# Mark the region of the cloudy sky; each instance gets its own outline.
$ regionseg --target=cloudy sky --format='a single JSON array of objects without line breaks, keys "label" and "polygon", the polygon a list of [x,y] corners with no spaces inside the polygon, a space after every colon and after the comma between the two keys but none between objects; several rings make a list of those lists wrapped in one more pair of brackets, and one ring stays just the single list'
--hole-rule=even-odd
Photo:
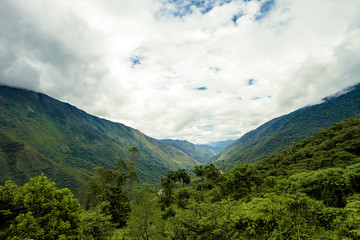
[{"label": "cloudy sky", "polygon": [[60,100],[70,103],[94,115],[131,126],[154,138],[184,139],[196,143],[238,138],[248,131],[273,118],[290,112],[306,105],[319,103],[323,97],[333,94],[360,81],[360,0],[354,0],[119,0],[0,0],[0,83],[42,92]]}]

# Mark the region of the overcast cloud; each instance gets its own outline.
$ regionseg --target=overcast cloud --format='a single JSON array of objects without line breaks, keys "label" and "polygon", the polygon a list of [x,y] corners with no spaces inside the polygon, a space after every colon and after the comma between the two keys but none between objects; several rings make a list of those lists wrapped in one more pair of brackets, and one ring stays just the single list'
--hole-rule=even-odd
[{"label": "overcast cloud", "polygon": [[60,100],[68,102],[91,114],[131,126],[154,138],[184,139],[196,143],[239,138],[244,133],[273,118],[290,112],[306,105],[318,103],[325,97],[360,82],[360,0],[269,0],[265,1],[215,0],[196,1],[190,0],[65,0],[58,1],[40,0],[2,0],[0,6],[0,83],[42,92]]}]

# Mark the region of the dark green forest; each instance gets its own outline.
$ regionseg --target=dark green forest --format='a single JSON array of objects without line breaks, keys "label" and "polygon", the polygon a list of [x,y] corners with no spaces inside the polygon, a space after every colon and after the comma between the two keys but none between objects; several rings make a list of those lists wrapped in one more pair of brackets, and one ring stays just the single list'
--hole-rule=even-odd
[{"label": "dark green forest", "polygon": [[360,120],[356,118],[349,118],[292,145],[279,153],[268,156],[255,164],[240,164],[224,173],[213,164],[196,166],[192,171],[181,169],[169,170],[167,176],[161,179],[157,188],[145,183],[139,183],[135,165],[139,151],[136,147],[128,148],[130,159],[123,160],[119,158],[115,167],[110,168],[106,166],[94,168],[92,176],[85,179],[79,189],[77,198],[66,188],[58,189],[53,181],[43,174],[34,178],[20,187],[9,180],[0,188],[0,239],[7,239],[360,239]]}]

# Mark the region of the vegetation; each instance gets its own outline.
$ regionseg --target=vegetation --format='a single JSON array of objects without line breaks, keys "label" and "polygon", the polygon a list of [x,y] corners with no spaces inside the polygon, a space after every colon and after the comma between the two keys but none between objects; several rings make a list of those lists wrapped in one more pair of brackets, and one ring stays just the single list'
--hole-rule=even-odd
[{"label": "vegetation", "polygon": [[[297,143],[277,154],[272,155],[253,165],[246,164],[237,166],[224,174],[212,164],[194,167],[193,174],[184,169],[172,170],[160,181],[160,190],[154,190],[147,184],[140,185],[132,180],[136,175],[130,165],[119,159],[115,168],[99,167],[94,169],[94,175],[86,181],[80,205],[68,189],[57,189],[52,182],[43,175],[34,178],[28,183],[20,187],[8,181],[0,188],[1,239],[14,239],[34,238],[39,239],[360,239],[360,119],[350,118]],[[129,148],[134,159],[138,149]]]},{"label": "vegetation", "polygon": [[246,134],[221,153],[216,162],[216,166],[222,169],[230,169],[238,164],[253,163],[261,160],[267,156],[281,151],[290,146],[294,143],[311,136],[322,130],[327,128],[340,121],[352,117],[360,117],[360,85],[356,85],[353,90],[343,95],[313,106],[309,106],[286,115],[274,119],[262,125],[256,129]]}]

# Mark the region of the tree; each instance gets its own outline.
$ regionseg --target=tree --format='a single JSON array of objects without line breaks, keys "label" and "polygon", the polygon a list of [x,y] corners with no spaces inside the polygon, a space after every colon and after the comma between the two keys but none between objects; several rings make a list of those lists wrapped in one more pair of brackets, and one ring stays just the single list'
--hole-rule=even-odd
[{"label": "tree", "polygon": [[239,199],[248,195],[252,192],[255,187],[260,185],[262,181],[260,176],[258,172],[253,166],[248,164],[243,164],[245,165],[239,165],[232,169],[230,173],[227,175],[227,179],[225,183],[227,193],[231,195],[236,199]]},{"label": "tree", "polygon": [[56,189],[55,184],[42,174],[43,175],[31,179],[31,181],[20,188],[14,199],[15,205],[21,209],[19,213],[10,227],[9,232],[10,238],[15,239],[79,239],[82,235],[82,222],[80,205],[76,199],[74,199],[69,189]]},{"label": "tree", "polygon": [[129,170],[125,163],[122,159],[119,159],[117,165],[116,169],[107,169],[107,167],[98,167],[94,168],[94,176],[87,180],[87,187],[85,195],[82,201],[86,209],[93,208],[106,201],[109,204],[101,205],[105,207],[101,210],[106,214],[111,215],[111,221],[122,226],[126,225],[127,218],[130,211],[130,203],[128,194],[123,189],[127,179],[130,177]]},{"label": "tree", "polygon": [[175,177],[178,182],[182,183],[182,187],[186,186],[185,185],[186,183],[186,185],[190,183],[190,177],[188,173],[187,173],[185,169],[178,169],[175,173]]},{"label": "tree", "polygon": [[104,202],[93,208],[91,209],[82,213],[84,234],[86,237],[86,239],[107,239],[113,235],[115,227],[115,224],[111,223],[111,215],[107,215],[103,213],[103,209],[105,208],[108,203]]},{"label": "tree", "polygon": [[172,204],[173,200],[173,192],[172,188],[174,187],[174,181],[171,177],[167,176],[169,177],[165,177],[160,180],[160,184],[162,187],[162,194],[160,200],[165,206],[169,206]]},{"label": "tree", "polygon": [[239,214],[236,211],[236,206],[235,202],[221,201],[223,202],[211,203],[193,203],[185,210],[178,211],[175,217],[169,219],[167,227],[169,234],[169,239],[181,240],[184,239],[197,239],[201,240],[216,239],[222,240],[233,239],[238,239],[235,234],[235,221],[232,219]]},{"label": "tree", "polygon": [[205,177],[209,180],[210,180],[215,183],[217,183],[219,180],[219,176],[220,178],[221,173],[215,166],[214,164],[208,164],[210,165],[206,165],[204,169],[205,173]]},{"label": "tree", "polygon": [[235,228],[238,230],[238,239],[324,239],[331,239],[324,236],[325,230],[321,225],[319,219],[319,215],[323,213],[323,219],[329,218],[324,210],[325,206],[321,202],[314,200],[303,194],[287,195],[289,194],[278,195],[271,193],[272,194],[267,194],[263,197],[255,197],[249,202],[242,203],[239,207],[239,213],[235,219]]},{"label": "tree", "polygon": [[162,221],[160,209],[158,205],[157,197],[155,193],[151,191],[148,185],[144,185],[143,187],[135,192],[134,199],[132,202],[132,211],[129,218],[128,225],[131,236],[135,239],[141,239],[145,240],[152,239],[162,239],[164,238],[163,234],[164,230],[163,219]]},{"label": "tree", "polygon": [[190,197],[190,193],[188,189],[186,188],[181,188],[176,192],[175,197],[177,205],[181,208],[187,208],[187,206],[189,202]]},{"label": "tree", "polygon": [[130,162],[128,167],[129,187],[129,196],[131,199],[131,193],[133,190],[135,184],[138,183],[138,177],[135,168],[135,157],[139,152],[137,148],[135,147],[131,147],[127,150],[131,153],[131,157]]},{"label": "tree", "polygon": [[196,174],[194,175],[201,177],[201,180],[204,181],[205,171],[205,170],[203,166],[204,165],[198,165],[200,166],[195,166],[195,169],[192,171]]},{"label": "tree", "polygon": [[19,188],[17,185],[10,181],[6,181],[4,186],[0,186],[0,239],[7,239],[8,231],[10,226],[14,221],[16,217],[19,213],[21,209],[21,207],[16,205],[15,200],[15,195],[16,197],[18,190],[19,192]]},{"label": "tree", "polygon": [[346,181],[345,174],[344,170],[340,168],[329,168],[327,169],[321,169],[316,171],[299,173],[293,175],[287,180],[283,180],[283,184],[289,193],[294,193],[301,192],[305,193],[309,196],[318,200],[323,200],[327,206],[338,207],[345,207],[345,196],[348,194],[349,190],[346,185]]}]

